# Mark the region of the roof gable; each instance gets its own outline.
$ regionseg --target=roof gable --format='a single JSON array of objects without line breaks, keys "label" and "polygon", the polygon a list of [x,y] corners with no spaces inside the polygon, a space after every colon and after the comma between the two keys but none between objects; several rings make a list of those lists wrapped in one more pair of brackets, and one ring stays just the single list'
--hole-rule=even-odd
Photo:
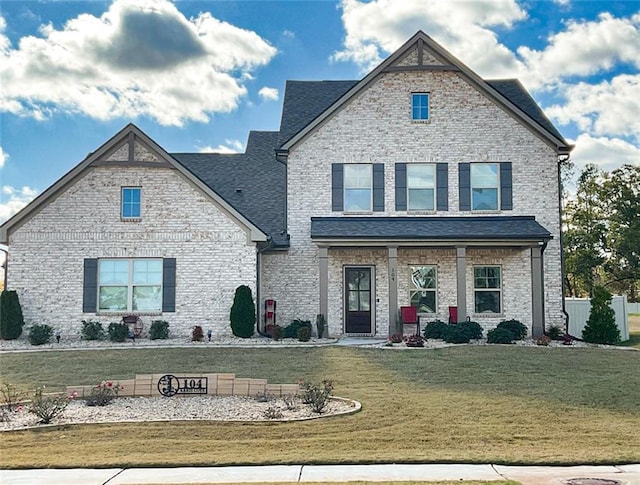
[{"label": "roof gable", "polygon": [[[343,107],[351,98],[365,89],[385,72],[416,70],[456,71],[470,84],[539,137],[559,154],[569,153],[573,147],[569,145],[536,105],[536,110],[530,106],[536,103],[518,82],[518,88],[514,89],[511,81],[501,83],[495,80],[496,86],[484,80],[450,53],[423,32],[419,31],[402,46],[360,81],[356,83],[331,103],[327,109],[317,115],[302,128],[283,142],[280,148],[285,151],[291,148]],[[524,107],[517,105],[518,101],[524,103]],[[516,97],[517,101],[511,98]]]}]

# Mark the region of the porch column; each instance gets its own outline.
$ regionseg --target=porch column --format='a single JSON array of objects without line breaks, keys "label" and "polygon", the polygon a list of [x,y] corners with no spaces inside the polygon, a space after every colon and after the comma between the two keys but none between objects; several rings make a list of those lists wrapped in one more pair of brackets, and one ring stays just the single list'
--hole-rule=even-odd
[{"label": "porch column", "polygon": [[328,313],[328,247],[319,247],[318,253],[319,265],[319,313],[325,316],[326,326],[324,334],[327,338],[329,336]]},{"label": "porch column", "polygon": [[544,305],[544,293],[543,260],[542,247],[533,247],[531,250],[531,287],[532,309],[532,334],[533,338],[541,337],[544,333],[545,328]]},{"label": "porch column", "polygon": [[457,308],[458,322],[465,321],[467,317],[466,286],[466,246],[456,247],[456,260],[457,304]]},{"label": "porch column", "polygon": [[397,278],[397,247],[390,247],[388,249],[388,269],[389,291],[389,335],[391,335],[398,332],[398,324],[397,319],[398,319]]}]

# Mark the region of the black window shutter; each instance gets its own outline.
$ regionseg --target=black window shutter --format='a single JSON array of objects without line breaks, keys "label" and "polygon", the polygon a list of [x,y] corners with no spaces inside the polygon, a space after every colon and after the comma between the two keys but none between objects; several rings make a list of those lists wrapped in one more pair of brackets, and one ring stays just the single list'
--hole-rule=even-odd
[{"label": "black window shutter", "polygon": [[97,309],[97,272],[98,260],[89,258],[84,259],[83,282],[83,313],[95,313]]},{"label": "black window shutter", "polygon": [[380,163],[375,163],[377,164],[373,164],[373,211],[379,212],[384,211],[384,164]]},{"label": "black window shutter", "polygon": [[501,210],[513,210],[512,195],[512,162],[502,162],[500,165],[500,206]]},{"label": "black window shutter", "polygon": [[437,163],[436,168],[436,210],[441,211],[448,211],[448,163]]},{"label": "black window shutter", "polygon": [[407,186],[406,167],[406,163],[395,163],[395,205],[396,211],[407,211]]},{"label": "black window shutter", "polygon": [[343,192],[343,164],[339,163],[332,163],[332,211],[344,211]]},{"label": "black window shutter", "polygon": [[463,211],[467,211],[471,210],[471,197],[470,174],[470,163],[459,163],[458,170],[459,168],[459,210]]},{"label": "black window shutter", "polygon": [[162,312],[175,312],[175,301],[176,279],[176,258],[165,258],[163,261],[163,291]]}]

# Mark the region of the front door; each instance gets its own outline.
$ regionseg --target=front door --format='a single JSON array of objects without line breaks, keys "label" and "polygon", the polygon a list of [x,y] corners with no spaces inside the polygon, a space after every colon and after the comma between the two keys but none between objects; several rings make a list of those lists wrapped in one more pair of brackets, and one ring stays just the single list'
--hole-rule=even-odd
[{"label": "front door", "polygon": [[350,334],[372,334],[372,274],[371,267],[345,267],[345,333]]}]

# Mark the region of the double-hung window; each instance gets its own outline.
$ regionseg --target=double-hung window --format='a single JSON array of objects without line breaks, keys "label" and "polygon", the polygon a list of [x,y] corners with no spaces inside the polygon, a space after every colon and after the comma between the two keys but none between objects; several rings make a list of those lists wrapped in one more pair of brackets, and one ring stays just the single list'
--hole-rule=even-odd
[{"label": "double-hung window", "polygon": [[500,184],[499,173],[499,163],[472,163],[470,167],[471,195],[471,210],[499,210],[499,188]]},{"label": "double-hung window", "polygon": [[163,259],[144,259],[99,259],[98,264],[98,310],[119,312],[146,311],[158,312],[162,310]]},{"label": "double-hung window", "polygon": [[122,219],[137,219],[141,217],[141,188],[137,187],[123,187],[121,190],[121,215]]},{"label": "double-hung window", "polygon": [[498,266],[476,266],[474,269],[474,313],[482,313],[497,314],[501,313],[501,304],[502,294],[501,285],[501,268]]},{"label": "double-hung window", "polygon": [[417,307],[418,313],[436,313],[437,309],[437,303],[436,299],[437,289],[437,270],[436,266],[431,265],[427,266],[409,266],[410,278],[410,305]]},{"label": "double-hung window", "polygon": [[407,184],[407,210],[421,210],[430,211],[435,210],[435,164],[407,164],[406,168]]},{"label": "double-hung window", "polygon": [[372,211],[373,191],[373,177],[371,164],[344,164],[344,211],[351,212],[368,211]]},{"label": "double-hung window", "polygon": [[412,121],[417,122],[424,122],[429,120],[429,93],[412,93]]}]

